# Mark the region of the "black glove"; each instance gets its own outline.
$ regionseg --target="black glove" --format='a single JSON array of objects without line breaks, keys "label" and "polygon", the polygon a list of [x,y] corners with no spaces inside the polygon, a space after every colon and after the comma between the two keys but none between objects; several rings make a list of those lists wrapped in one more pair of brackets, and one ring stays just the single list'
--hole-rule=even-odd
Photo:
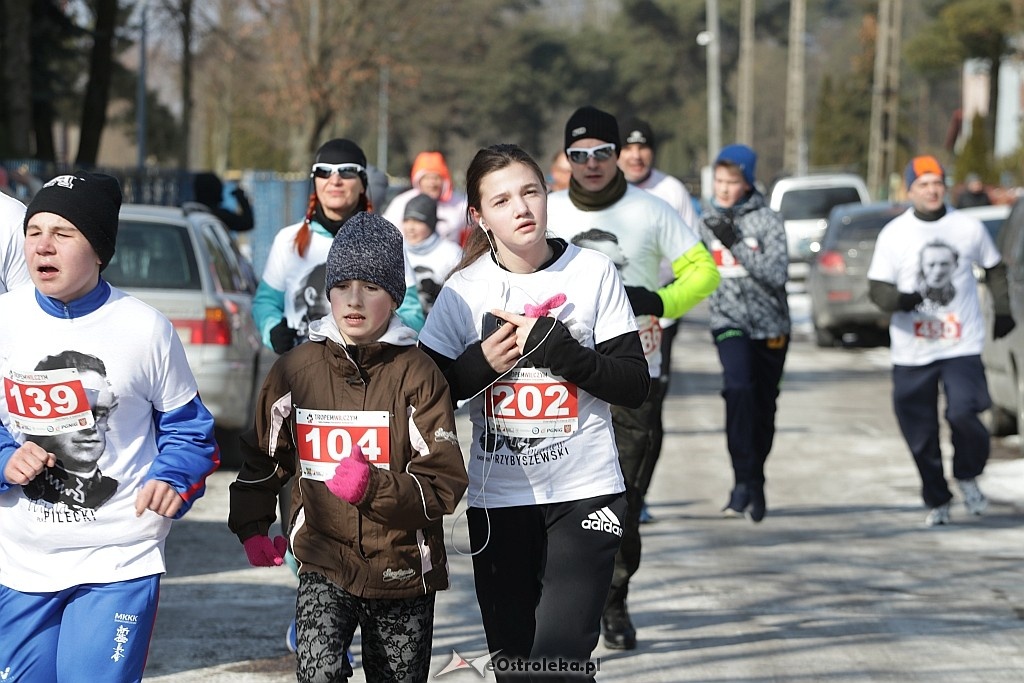
[{"label": "black glove", "polygon": [[280,322],[271,329],[269,334],[272,347],[276,353],[282,354],[294,347],[297,337],[297,331],[289,327],[285,318],[282,318]]},{"label": "black glove", "polygon": [[657,293],[642,287],[630,286],[625,287],[627,297],[635,315],[650,315],[661,317],[664,312],[664,305],[660,297]]},{"label": "black glove", "polygon": [[736,230],[731,217],[723,215],[711,215],[704,219],[705,224],[722,243],[729,250],[738,241],[740,236]]},{"label": "black glove", "polygon": [[999,339],[1010,333],[1015,327],[1015,322],[1011,315],[995,315],[993,334],[994,339]]},{"label": "black glove", "polygon": [[896,310],[906,312],[913,311],[919,304],[923,302],[923,297],[919,292],[907,293],[901,292],[898,294]]}]

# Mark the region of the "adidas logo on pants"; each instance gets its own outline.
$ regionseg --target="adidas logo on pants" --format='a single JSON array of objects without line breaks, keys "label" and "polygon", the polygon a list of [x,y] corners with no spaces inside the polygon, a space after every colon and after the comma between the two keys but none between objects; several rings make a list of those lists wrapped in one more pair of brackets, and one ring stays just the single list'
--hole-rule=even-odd
[{"label": "adidas logo on pants", "polygon": [[619,518],[606,506],[598,510],[590,513],[581,523],[582,528],[597,531],[607,532],[619,537],[623,536],[623,530]]}]

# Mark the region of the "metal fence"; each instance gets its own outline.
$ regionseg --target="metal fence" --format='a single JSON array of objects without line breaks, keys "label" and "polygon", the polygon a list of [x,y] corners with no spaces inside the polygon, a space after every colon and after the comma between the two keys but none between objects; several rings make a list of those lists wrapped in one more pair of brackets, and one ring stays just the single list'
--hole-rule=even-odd
[{"label": "metal fence", "polygon": [[[254,230],[238,235],[239,243],[252,260],[257,276],[261,273],[275,235],[281,228],[301,220],[305,213],[311,188],[304,174],[287,174],[265,171],[244,171],[239,182],[225,180],[225,204],[231,206],[235,199],[229,194],[238,183],[243,187],[252,205],[254,216]],[[195,173],[175,170],[96,167],[92,170],[109,174],[117,178],[121,184],[125,203],[154,204],[168,206],[179,206],[194,199],[192,181]],[[75,165],[67,163],[51,163],[31,160],[0,160],[6,179],[0,177],[5,190],[27,203],[42,184],[51,178],[74,169]]]}]

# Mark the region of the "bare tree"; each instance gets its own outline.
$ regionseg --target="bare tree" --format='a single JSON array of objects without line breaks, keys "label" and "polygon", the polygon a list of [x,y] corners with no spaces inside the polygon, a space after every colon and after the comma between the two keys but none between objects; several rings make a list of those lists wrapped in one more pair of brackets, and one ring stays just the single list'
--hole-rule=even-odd
[{"label": "bare tree", "polygon": [[81,165],[91,166],[96,164],[102,133],[106,123],[112,68],[115,32],[117,24],[118,8],[118,0],[95,0],[95,25],[92,32],[93,42],[89,65],[89,76],[82,104],[80,124],[81,134],[76,162]]},{"label": "bare tree", "polygon": [[32,88],[30,72],[30,46],[31,4],[22,0],[4,0],[3,8],[4,18],[4,33],[3,76],[5,83],[4,103],[6,107],[6,119],[8,131],[8,153],[17,158],[28,157],[31,152],[30,144],[32,128]]}]

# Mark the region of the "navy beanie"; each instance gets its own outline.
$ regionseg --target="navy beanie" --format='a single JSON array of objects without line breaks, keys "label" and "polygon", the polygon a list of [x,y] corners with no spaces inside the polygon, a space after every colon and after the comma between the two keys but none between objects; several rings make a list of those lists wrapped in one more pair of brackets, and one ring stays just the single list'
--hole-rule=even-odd
[{"label": "navy beanie", "polygon": [[721,163],[729,163],[738,167],[748,185],[752,188],[755,186],[755,177],[757,157],[756,153],[748,146],[740,144],[733,144],[725,147],[720,151],[713,165],[717,166]]},{"label": "navy beanie", "polygon": [[576,110],[568,120],[565,127],[564,148],[569,149],[578,139],[592,138],[614,144],[617,152],[621,149],[617,119],[611,114],[598,109],[590,105],[586,105]]},{"label": "navy beanie", "polygon": [[35,195],[27,208],[22,228],[26,230],[32,216],[39,213],[52,213],[63,217],[76,227],[88,241],[100,259],[102,270],[108,265],[115,252],[115,245],[118,228],[118,215],[122,200],[122,192],[118,180],[109,175],[79,170],[68,174],[57,176],[45,183]]},{"label": "navy beanie", "polygon": [[378,214],[358,212],[345,222],[334,238],[326,260],[325,292],[329,293],[338,283],[348,280],[360,280],[372,283],[384,289],[399,306],[402,302],[406,291],[403,241],[400,231],[391,223]]}]

